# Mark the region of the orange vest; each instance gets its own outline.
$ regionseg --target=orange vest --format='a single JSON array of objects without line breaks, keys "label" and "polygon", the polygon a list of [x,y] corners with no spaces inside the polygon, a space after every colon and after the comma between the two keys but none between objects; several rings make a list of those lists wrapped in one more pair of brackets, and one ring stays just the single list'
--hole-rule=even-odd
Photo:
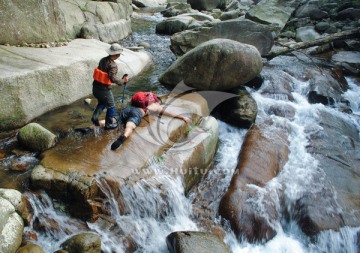
[{"label": "orange vest", "polygon": [[109,78],[108,73],[107,73],[103,71],[98,68],[95,68],[94,71],[93,76],[94,80],[105,85],[111,85],[112,83],[110,79]]}]

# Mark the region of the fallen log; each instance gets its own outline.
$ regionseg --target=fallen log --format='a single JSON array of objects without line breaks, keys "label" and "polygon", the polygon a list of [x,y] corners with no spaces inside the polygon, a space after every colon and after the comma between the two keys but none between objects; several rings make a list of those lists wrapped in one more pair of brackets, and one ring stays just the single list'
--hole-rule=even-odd
[{"label": "fallen log", "polygon": [[315,46],[317,46],[332,42],[337,40],[341,40],[353,38],[360,38],[360,28],[355,28],[357,29],[354,29],[342,32],[336,33],[307,42],[300,42],[289,46],[285,48],[282,48],[274,51],[270,51],[267,55],[263,56],[269,60],[277,56],[286,54],[296,50],[303,49]]}]

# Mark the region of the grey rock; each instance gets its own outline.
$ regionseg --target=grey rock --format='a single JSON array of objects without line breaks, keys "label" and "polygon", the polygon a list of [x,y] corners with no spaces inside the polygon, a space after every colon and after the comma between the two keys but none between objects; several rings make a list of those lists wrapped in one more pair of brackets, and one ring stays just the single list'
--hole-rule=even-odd
[{"label": "grey rock", "polygon": [[[176,86],[181,80],[188,86],[202,90],[215,90],[222,91],[231,89],[249,81],[258,75],[262,68],[262,62],[260,54],[257,49],[253,46],[235,41],[226,39],[214,39],[201,44],[178,59],[159,77],[159,81],[164,84]],[[224,74],[217,74],[220,72]]]}]

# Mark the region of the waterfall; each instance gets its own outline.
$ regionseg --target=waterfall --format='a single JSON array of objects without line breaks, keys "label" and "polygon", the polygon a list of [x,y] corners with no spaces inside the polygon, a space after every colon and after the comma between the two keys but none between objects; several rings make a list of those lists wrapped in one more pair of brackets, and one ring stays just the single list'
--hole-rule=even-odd
[{"label": "waterfall", "polygon": [[[325,173],[318,166],[318,162],[314,156],[307,152],[306,148],[309,138],[309,133],[303,130],[307,127],[315,131],[321,131],[321,127],[316,120],[319,112],[326,111],[336,115],[347,121],[355,123],[359,131],[360,129],[360,123],[358,115],[360,106],[360,87],[355,85],[349,78],[348,80],[350,89],[344,94],[344,98],[349,99],[353,114],[345,114],[333,108],[327,107],[321,104],[309,104],[305,96],[308,90],[308,83],[293,79],[293,94],[294,102],[279,100],[277,96],[271,97],[261,95],[261,90],[251,92],[258,105],[258,115],[257,122],[261,122],[270,117],[274,122],[274,124],[290,130],[290,134],[288,139],[290,151],[288,161],[277,177],[273,179],[263,188],[258,189],[259,193],[256,198],[251,200],[256,203],[261,213],[266,214],[262,204],[262,197],[266,191],[276,203],[279,210],[280,206],[280,192],[285,195],[285,208],[290,214],[293,213],[294,201],[306,191],[310,190],[312,194],[322,190],[322,188],[327,187],[332,190],[332,186],[325,183]],[[251,244],[245,241],[239,242],[231,231],[228,233],[225,240],[234,253],[282,252],[317,253],[327,252],[338,253],[354,253],[358,252],[358,236],[360,228],[343,227],[338,231],[323,231],[318,234],[315,241],[312,240],[303,233],[294,220],[286,221],[283,219],[278,224],[274,224],[277,234],[273,239],[264,244]],[[275,105],[279,108],[286,108],[289,106],[295,109],[295,114],[292,120],[276,116],[268,113],[270,108]],[[340,208],[337,206],[333,207],[329,206],[329,210]]]},{"label": "waterfall", "polygon": [[[198,230],[197,226],[189,217],[191,213],[191,204],[184,194],[184,188],[182,180],[179,176],[173,175],[169,170],[154,162],[146,169],[146,173],[142,172],[142,175],[146,174],[151,176],[124,185],[120,188],[125,201],[126,211],[126,215],[121,215],[116,207],[111,210],[111,217],[125,234],[129,234],[138,246],[137,252],[167,252],[167,248],[165,239],[167,235],[174,231],[183,230]],[[123,252],[119,249],[119,245],[113,234],[109,234],[96,224],[89,224],[90,228],[98,232],[102,237],[105,252]],[[107,188],[106,182],[100,179],[99,183],[103,188]],[[107,199],[114,199],[110,191],[104,191],[108,193]]]}]

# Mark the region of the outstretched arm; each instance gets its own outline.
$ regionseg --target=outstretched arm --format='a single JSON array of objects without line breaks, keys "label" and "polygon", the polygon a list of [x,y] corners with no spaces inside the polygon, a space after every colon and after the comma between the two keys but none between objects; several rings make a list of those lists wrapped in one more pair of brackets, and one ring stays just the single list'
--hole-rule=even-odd
[{"label": "outstretched arm", "polygon": [[160,115],[164,115],[183,120],[186,124],[188,124],[192,121],[189,118],[179,114],[172,112],[168,110],[166,110],[158,103],[152,103],[154,104],[149,105],[147,109],[152,112],[159,113]]}]

